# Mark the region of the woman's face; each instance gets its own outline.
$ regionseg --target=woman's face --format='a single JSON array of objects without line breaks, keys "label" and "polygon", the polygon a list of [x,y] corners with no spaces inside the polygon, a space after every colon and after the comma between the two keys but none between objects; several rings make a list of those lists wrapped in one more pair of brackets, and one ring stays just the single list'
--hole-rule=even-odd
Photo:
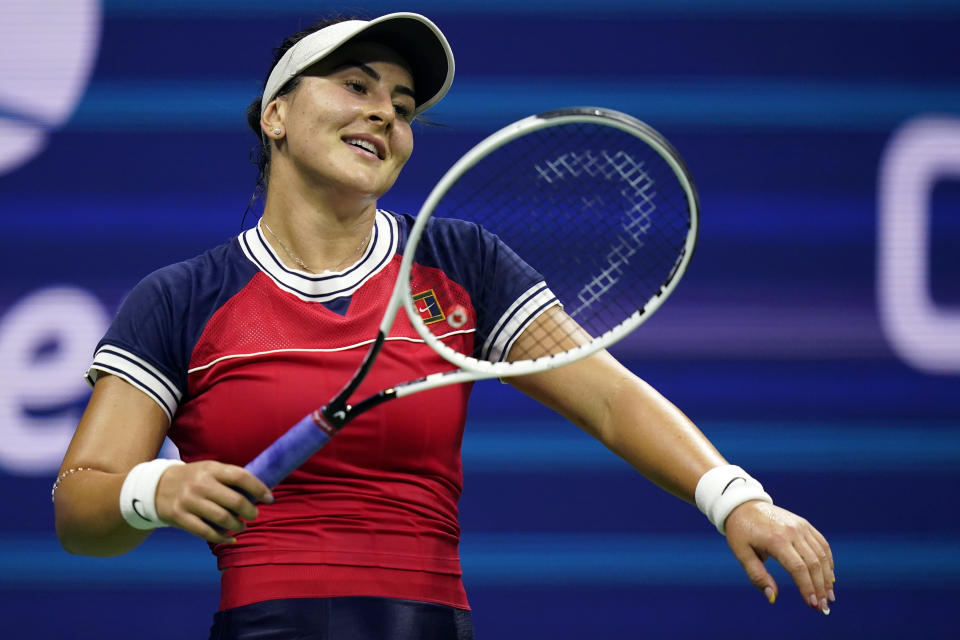
[{"label": "woman's face", "polygon": [[376,198],[390,189],[412,152],[413,139],[410,125],[415,107],[412,76],[405,63],[394,51],[382,45],[361,42],[347,45],[305,72],[294,90],[279,98],[277,109],[285,132],[283,152],[287,155],[290,167],[312,185],[333,185]]}]

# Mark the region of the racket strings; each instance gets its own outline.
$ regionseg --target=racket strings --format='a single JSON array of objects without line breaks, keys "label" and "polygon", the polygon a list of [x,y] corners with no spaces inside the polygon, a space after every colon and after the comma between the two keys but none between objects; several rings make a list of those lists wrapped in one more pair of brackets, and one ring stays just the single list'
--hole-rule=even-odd
[{"label": "racket strings", "polygon": [[[515,139],[495,150],[460,176],[435,207],[434,217],[455,218],[473,222],[497,236],[511,251],[500,256],[502,273],[516,272],[506,264],[518,259],[520,272],[528,265],[540,273],[572,321],[535,322],[524,338],[522,349],[509,353],[510,360],[562,353],[612,330],[645,307],[668,283],[683,252],[692,217],[686,193],[672,168],[648,143],[621,129],[600,124],[574,123],[548,127]],[[495,273],[482,273],[476,282],[465,283],[473,299],[491,302],[474,310],[479,333],[496,323],[509,301],[498,294],[511,288]],[[445,321],[428,325],[437,336],[451,329]],[[471,257],[485,265],[484,256]]]},{"label": "racket strings", "polygon": [[[620,193],[629,202],[621,219],[620,231],[606,256],[606,265],[577,292],[576,299],[579,304],[567,312],[575,319],[599,300],[618,283],[631,259],[645,244],[645,237],[651,226],[650,216],[657,209],[654,202],[655,192],[652,177],[643,169],[643,163],[635,160],[627,153],[618,150],[612,157],[606,150],[596,157],[589,151],[576,157],[577,164],[583,164],[583,170],[592,176],[600,174],[607,180],[619,179],[625,185]],[[584,207],[592,207],[601,202],[596,198],[584,198]],[[572,167],[563,162],[572,177],[577,177],[579,173],[576,166]]]}]

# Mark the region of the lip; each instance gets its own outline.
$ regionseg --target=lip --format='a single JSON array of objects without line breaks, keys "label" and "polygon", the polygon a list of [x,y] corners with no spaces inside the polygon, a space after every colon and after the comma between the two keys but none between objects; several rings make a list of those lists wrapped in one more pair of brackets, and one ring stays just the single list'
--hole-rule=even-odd
[{"label": "lip", "polygon": [[377,152],[377,157],[381,160],[385,159],[386,155],[386,145],[383,140],[382,140],[376,136],[368,134],[344,134],[341,138],[344,143],[349,145],[348,140],[361,140],[369,142],[373,144]]}]

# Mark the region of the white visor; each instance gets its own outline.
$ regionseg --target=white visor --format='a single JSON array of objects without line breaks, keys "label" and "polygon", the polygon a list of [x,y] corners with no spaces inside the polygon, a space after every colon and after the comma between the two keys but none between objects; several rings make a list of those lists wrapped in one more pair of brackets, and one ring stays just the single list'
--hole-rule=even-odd
[{"label": "white visor", "polygon": [[448,42],[437,26],[424,16],[413,13],[392,13],[370,21],[350,20],[334,24],[306,36],[286,51],[268,76],[261,104],[261,115],[285,84],[311,66],[354,39],[376,42],[390,47],[407,62],[412,72],[415,88],[415,115],[420,114],[440,100],[450,87],[454,74],[454,58]]}]

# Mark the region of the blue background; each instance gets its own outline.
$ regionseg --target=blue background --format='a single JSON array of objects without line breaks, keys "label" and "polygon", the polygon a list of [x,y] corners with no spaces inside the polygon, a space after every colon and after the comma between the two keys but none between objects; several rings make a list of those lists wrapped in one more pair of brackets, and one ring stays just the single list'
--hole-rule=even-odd
[{"label": "blue background", "polygon": [[[497,383],[478,384],[464,446],[463,563],[479,638],[580,637],[956,638],[949,612],[960,594],[960,521],[955,502],[960,472],[960,370],[931,373],[906,362],[885,333],[877,298],[879,166],[892,134],[907,121],[930,113],[960,121],[960,3],[945,1],[515,1],[366,3],[369,16],[396,9],[423,11],[442,27],[457,54],[457,77],[449,95],[416,130],[416,153],[393,191],[380,202],[388,209],[414,211],[445,168],[479,139],[516,118],[559,106],[594,104],[626,111],[654,125],[679,148],[696,178],[704,211],[700,243],[687,275],[670,301],[637,335],[615,349],[619,357],[684,410],[731,460],[752,471],[780,504],[809,518],[831,540],[837,561],[837,602],[828,618],[804,606],[782,569],[776,572],[782,593],[772,608],[752,587],[722,540],[696,509],[661,492],[584,434]],[[193,255],[237,233],[256,177],[247,157],[255,141],[244,121],[245,107],[260,91],[273,45],[326,13],[323,3],[297,1],[105,0],[97,59],[82,99],[63,125],[43,124],[5,103],[0,116],[47,130],[43,152],[0,177],[1,234],[0,337],[23,345],[17,360],[2,362],[2,450],[39,443],[49,420],[75,422],[86,398],[82,362],[64,359],[65,335],[84,317],[49,309],[50,330],[15,333],[13,319],[31,297],[54,286],[86,293],[107,318],[138,279],[155,268]],[[8,638],[204,637],[218,597],[216,568],[204,544],[176,531],[159,531],[131,555],[109,560],[71,557],[55,543],[48,492],[63,450],[26,470],[0,461],[6,516],[0,526],[0,625]],[[939,308],[955,311],[960,302],[960,189],[956,177],[938,182],[929,201],[928,293]],[[45,386],[44,370],[76,377],[76,385]]]}]

